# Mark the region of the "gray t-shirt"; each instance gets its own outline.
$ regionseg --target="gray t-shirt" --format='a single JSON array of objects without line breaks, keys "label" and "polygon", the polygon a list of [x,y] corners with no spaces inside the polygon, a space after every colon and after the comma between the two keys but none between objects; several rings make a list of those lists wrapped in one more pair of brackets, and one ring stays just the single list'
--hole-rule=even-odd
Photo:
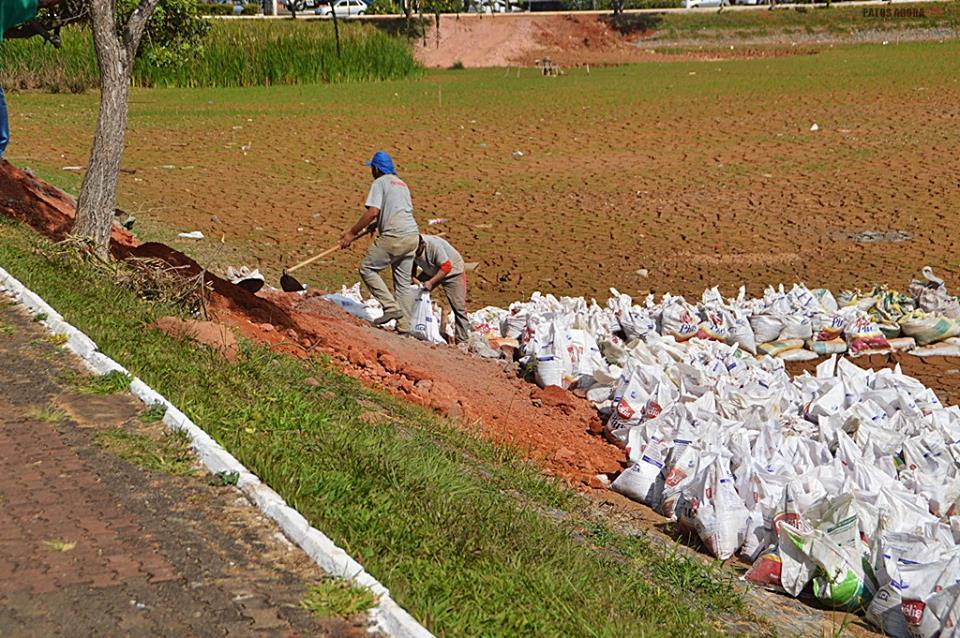
[{"label": "gray t-shirt", "polygon": [[377,225],[380,235],[395,237],[418,233],[419,229],[413,216],[413,206],[409,190],[406,184],[395,175],[391,174],[381,176],[372,183],[365,206],[378,208],[380,212]]},{"label": "gray t-shirt", "polygon": [[451,266],[448,276],[464,273],[464,261],[458,251],[448,242],[440,237],[424,235],[422,238],[425,244],[424,251],[415,257],[415,263],[423,272],[427,278],[432,278],[441,268],[444,263],[450,262]]}]

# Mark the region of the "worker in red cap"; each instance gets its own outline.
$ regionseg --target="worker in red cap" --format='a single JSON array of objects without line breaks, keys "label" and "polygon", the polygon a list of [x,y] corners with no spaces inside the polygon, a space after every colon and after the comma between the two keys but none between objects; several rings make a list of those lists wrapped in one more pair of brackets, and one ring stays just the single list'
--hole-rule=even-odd
[{"label": "worker in red cap", "polygon": [[[369,226],[375,224],[379,235],[368,250],[359,267],[359,274],[369,291],[382,305],[384,314],[372,323],[379,326],[396,319],[397,330],[402,333],[410,333],[410,315],[413,293],[411,282],[414,258],[419,244],[419,229],[413,215],[413,206],[408,185],[397,176],[392,158],[386,152],[378,151],[366,165],[370,166],[374,181],[370,188],[365,205],[367,209],[354,226],[341,235],[340,247],[345,249]],[[382,278],[380,273],[388,267],[392,270],[394,293],[390,292]]]}]

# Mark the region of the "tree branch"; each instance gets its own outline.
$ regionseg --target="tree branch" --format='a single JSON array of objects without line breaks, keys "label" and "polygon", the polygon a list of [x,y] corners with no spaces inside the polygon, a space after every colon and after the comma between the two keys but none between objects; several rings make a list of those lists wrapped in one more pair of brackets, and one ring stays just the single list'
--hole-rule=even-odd
[{"label": "tree branch", "polygon": [[141,39],[146,27],[147,21],[160,1],[158,0],[142,0],[134,10],[129,18],[125,27],[123,40],[126,54],[126,64],[132,68]]}]

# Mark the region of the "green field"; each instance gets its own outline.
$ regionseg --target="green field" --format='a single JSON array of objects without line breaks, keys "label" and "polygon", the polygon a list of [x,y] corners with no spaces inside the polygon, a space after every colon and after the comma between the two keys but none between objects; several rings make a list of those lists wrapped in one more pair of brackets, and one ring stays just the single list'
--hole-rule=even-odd
[{"label": "green field", "polygon": [[848,33],[859,31],[894,29],[957,29],[960,25],[960,2],[917,3],[873,6],[843,6],[842,2],[830,6],[822,5],[771,10],[729,11],[720,12],[712,11],[658,14],[649,19],[652,27],[661,31],[658,37],[663,39],[707,37],[720,34],[737,35],[771,35],[779,33]]}]

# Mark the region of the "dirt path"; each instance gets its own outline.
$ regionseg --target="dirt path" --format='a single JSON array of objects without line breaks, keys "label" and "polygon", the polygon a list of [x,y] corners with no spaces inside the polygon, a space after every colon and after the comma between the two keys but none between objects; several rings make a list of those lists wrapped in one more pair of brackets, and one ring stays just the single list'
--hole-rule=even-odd
[{"label": "dirt path", "polygon": [[117,432],[155,442],[164,441],[163,427],[138,421],[142,406],[129,395],[79,395],[63,380],[81,372],[75,359],[48,339],[42,330],[5,300],[0,300],[0,443],[0,634],[6,637],[101,636],[321,636],[358,637],[367,635],[366,628],[335,620],[320,620],[297,605],[309,587],[324,578],[318,567],[290,543],[231,487],[212,487],[200,472],[181,477],[146,469],[118,457],[109,441],[128,440]]}]

